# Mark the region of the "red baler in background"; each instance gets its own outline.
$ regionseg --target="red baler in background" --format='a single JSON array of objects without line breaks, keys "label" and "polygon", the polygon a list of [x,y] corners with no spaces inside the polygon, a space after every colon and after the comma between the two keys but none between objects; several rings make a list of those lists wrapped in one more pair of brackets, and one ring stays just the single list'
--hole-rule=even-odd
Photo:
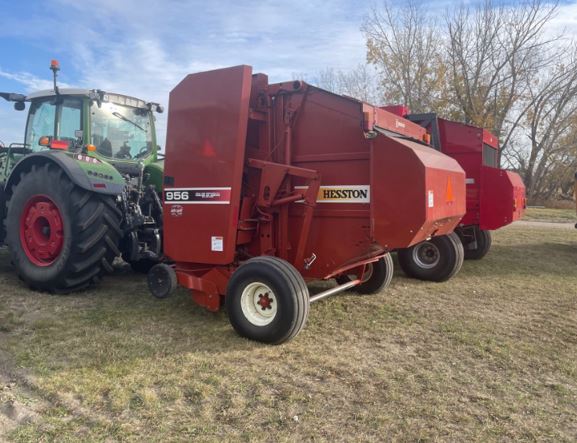
[{"label": "red baler in background", "polygon": [[[249,65],[224,69],[188,75],[170,94],[163,198],[165,255],[175,262],[173,267],[162,264],[152,268],[147,278],[153,295],[166,297],[178,283],[191,290],[194,301],[214,312],[225,302],[231,323],[239,334],[262,342],[279,343],[293,338],[305,324],[310,303],[353,287],[360,293],[375,293],[391,282],[392,262],[389,251],[410,246],[431,238],[445,237],[459,257],[447,266],[452,273],[462,264],[462,245],[453,231],[465,213],[465,174],[456,161],[422,143],[426,130],[379,108],[296,81],[269,85],[266,74],[253,75]],[[310,297],[305,280],[340,278],[342,284]]]},{"label": "red baler in background", "polygon": [[[490,231],[500,228],[522,218],[526,206],[525,187],[520,176],[516,173],[499,168],[499,140],[488,131],[478,127],[441,118],[434,113],[418,114],[409,114],[408,108],[401,106],[393,106],[384,108],[424,127],[430,135],[432,147],[457,160],[466,173],[467,193],[466,191],[467,212],[454,232],[459,235],[464,247],[466,259],[480,259],[486,255],[491,245],[491,236]],[[421,245],[399,253],[399,260],[403,269],[410,265],[416,250],[425,246]]]}]

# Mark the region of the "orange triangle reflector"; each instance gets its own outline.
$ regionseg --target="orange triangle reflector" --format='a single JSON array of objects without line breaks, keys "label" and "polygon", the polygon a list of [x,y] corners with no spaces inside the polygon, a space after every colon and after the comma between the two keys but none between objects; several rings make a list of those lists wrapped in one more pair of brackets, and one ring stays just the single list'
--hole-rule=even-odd
[{"label": "orange triangle reflector", "polygon": [[452,183],[450,177],[449,177],[447,182],[446,195],[446,201],[449,202],[453,202],[454,200],[454,196],[452,187]]}]

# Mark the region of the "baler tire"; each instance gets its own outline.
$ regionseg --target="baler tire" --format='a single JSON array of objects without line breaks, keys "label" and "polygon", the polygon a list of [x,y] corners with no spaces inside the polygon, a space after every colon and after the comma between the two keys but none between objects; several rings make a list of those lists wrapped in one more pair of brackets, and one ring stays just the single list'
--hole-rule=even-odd
[{"label": "baler tire", "polygon": [[[250,259],[238,268],[233,274],[228,284],[225,300],[225,304],[231,325],[240,336],[268,344],[280,344],[295,338],[303,328],[307,320],[309,312],[309,291],[301,274],[289,263],[279,258],[271,256],[261,256]],[[256,303],[257,290],[265,292],[258,294],[259,299]],[[271,313],[267,315],[267,309],[271,309]],[[253,295],[249,292],[254,289]]]},{"label": "baler tire", "polygon": [[[351,290],[358,293],[358,294],[367,295],[377,294],[384,289],[391,283],[394,271],[394,265],[392,257],[389,252],[376,262],[372,263],[372,272],[369,279],[354,287]],[[351,276],[344,274],[337,277],[336,280],[338,284],[344,284],[351,281]]]},{"label": "baler tire", "polygon": [[176,273],[172,266],[170,266],[164,263],[159,263],[151,267],[151,268],[147,274],[147,281],[148,287],[151,293],[155,298],[162,299],[169,297],[176,289],[178,285]]},{"label": "baler tire", "polygon": [[[103,274],[112,270],[112,262],[119,253],[121,212],[116,208],[114,197],[91,192],[75,186],[61,169],[48,163],[40,167],[34,167],[27,173],[21,175],[21,180],[13,188],[7,205],[6,228],[6,243],[9,248],[13,264],[19,276],[28,286],[37,290],[55,293],[68,293],[84,289],[93,284],[98,282]],[[38,252],[38,246],[46,241],[52,243],[55,238],[59,244],[47,259]],[[25,217],[35,216],[43,208],[49,208],[43,213],[45,218],[37,218],[43,227],[37,228],[26,223]],[[40,232],[39,238],[32,240],[32,245],[20,235],[28,229],[29,239]],[[53,238],[52,233],[52,225],[61,227]]]},{"label": "baler tire", "polygon": [[[459,237],[454,232],[449,234],[433,238],[427,242],[422,242],[409,248],[398,250],[398,258],[399,264],[404,273],[409,277],[427,281],[442,282],[449,280],[459,271],[462,266],[464,258],[464,251],[462,243]],[[416,248],[424,247],[426,243],[430,243],[436,248],[438,255],[438,260],[430,267],[426,268],[415,260]]]},{"label": "baler tire", "polygon": [[469,249],[465,246],[464,253],[464,258],[467,260],[479,260],[483,258],[489,251],[491,247],[492,243],[492,239],[491,232],[487,230],[482,230],[476,226],[475,229],[475,234],[477,245],[476,249]]}]

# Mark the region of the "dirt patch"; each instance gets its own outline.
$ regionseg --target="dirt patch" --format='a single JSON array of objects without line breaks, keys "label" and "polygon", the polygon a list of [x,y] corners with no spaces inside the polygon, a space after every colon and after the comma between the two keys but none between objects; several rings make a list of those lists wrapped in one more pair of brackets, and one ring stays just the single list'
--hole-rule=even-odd
[{"label": "dirt patch", "polygon": [[31,423],[38,418],[46,406],[46,402],[40,399],[25,388],[18,382],[20,377],[16,375],[11,363],[11,356],[0,349],[0,442],[7,438],[8,434],[19,426]]}]

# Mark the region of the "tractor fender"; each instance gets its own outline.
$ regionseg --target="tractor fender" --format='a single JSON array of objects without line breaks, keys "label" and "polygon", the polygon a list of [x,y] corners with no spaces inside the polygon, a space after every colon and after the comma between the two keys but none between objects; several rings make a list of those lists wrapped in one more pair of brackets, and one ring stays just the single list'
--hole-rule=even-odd
[{"label": "tractor fender", "polygon": [[115,168],[109,164],[98,160],[95,160],[82,154],[69,154],[62,152],[46,151],[28,155],[19,161],[12,170],[4,188],[7,200],[12,193],[12,189],[21,179],[21,175],[31,170],[33,166],[40,167],[48,163],[52,163],[65,172],[67,176],[75,185],[92,192],[108,195],[118,195],[122,193],[125,186],[125,182],[123,178]]}]

